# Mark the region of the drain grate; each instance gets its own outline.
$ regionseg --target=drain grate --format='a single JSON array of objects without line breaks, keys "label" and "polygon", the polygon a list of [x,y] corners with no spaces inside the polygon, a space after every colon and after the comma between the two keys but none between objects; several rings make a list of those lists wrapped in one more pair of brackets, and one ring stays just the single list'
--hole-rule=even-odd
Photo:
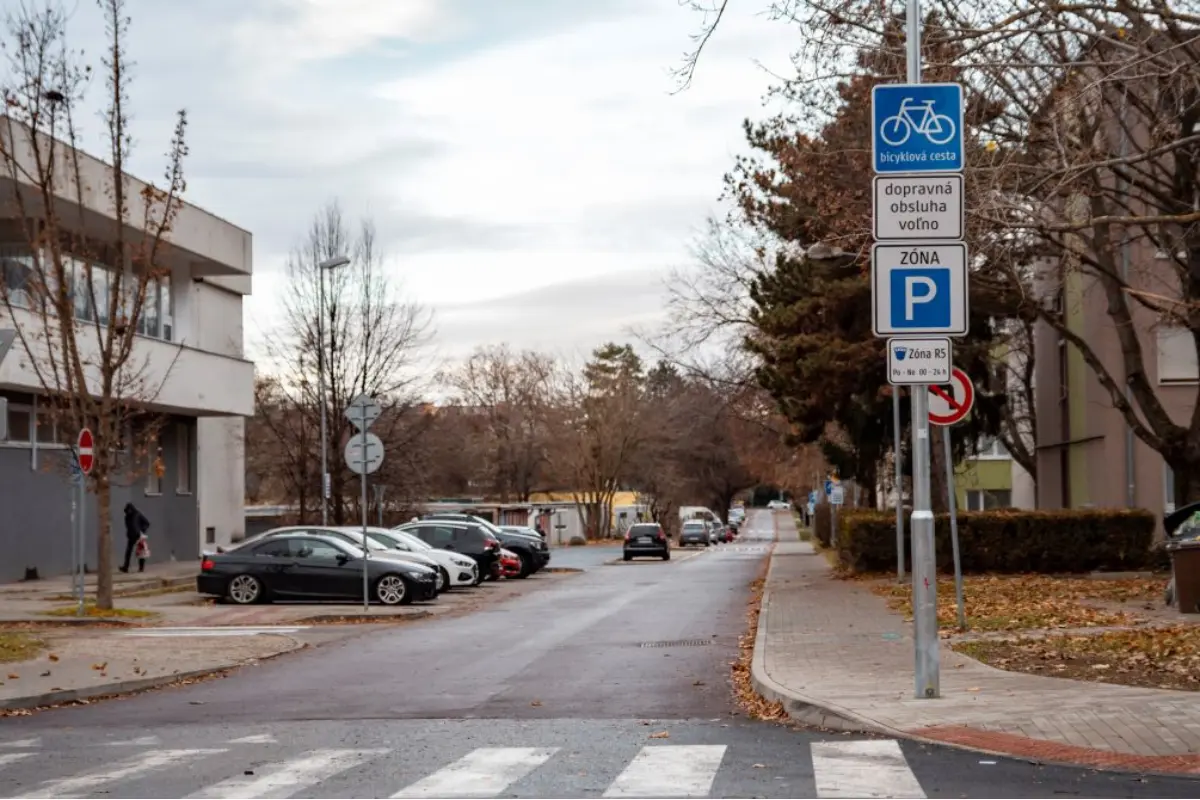
[{"label": "drain grate", "polygon": [[709,639],[685,639],[683,640],[672,640],[648,642],[644,642],[639,645],[642,648],[662,648],[685,647],[694,647],[705,646],[711,644],[713,640]]}]

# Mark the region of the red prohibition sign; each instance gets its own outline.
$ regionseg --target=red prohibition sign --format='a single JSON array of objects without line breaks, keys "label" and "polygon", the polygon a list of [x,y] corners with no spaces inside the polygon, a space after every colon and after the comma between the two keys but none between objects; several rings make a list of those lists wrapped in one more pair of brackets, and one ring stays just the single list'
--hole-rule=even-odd
[{"label": "red prohibition sign", "polygon": [[79,433],[77,441],[79,467],[84,474],[89,474],[94,466],[94,440],[92,432],[87,428],[83,428]]},{"label": "red prohibition sign", "polygon": [[929,420],[932,424],[946,426],[956,424],[965,418],[973,406],[975,392],[972,381],[961,369],[954,367],[951,374],[951,381],[948,389],[943,385],[932,385],[928,386],[929,396]]}]

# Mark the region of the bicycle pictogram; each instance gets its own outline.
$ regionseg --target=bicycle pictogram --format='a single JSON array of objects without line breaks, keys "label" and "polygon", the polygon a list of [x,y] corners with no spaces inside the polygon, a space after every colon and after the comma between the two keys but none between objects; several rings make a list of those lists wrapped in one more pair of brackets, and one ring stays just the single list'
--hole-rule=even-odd
[{"label": "bicycle pictogram", "polygon": [[880,127],[879,135],[886,144],[895,147],[905,144],[914,132],[923,136],[932,144],[944,146],[954,138],[956,130],[955,124],[949,115],[935,113],[934,109],[935,101],[931,99],[918,102],[915,98],[907,97],[902,100],[898,113],[886,118]]}]

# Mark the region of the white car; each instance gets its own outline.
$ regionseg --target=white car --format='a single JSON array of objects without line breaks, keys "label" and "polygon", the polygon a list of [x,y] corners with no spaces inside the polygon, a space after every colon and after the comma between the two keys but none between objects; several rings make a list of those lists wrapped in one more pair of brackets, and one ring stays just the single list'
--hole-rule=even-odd
[{"label": "white car", "polygon": [[786,501],[778,500],[773,500],[768,503],[767,508],[771,510],[791,510],[791,503]]},{"label": "white car", "polygon": [[[373,552],[386,552],[393,558],[430,567],[438,572],[437,583],[437,589],[439,593],[452,586],[451,576],[437,559],[423,553],[414,552],[394,547],[389,543],[379,541],[372,533],[378,531],[387,533],[386,529],[375,529],[368,526],[368,549]],[[362,547],[363,535],[361,526],[343,526],[329,528],[359,547]]]},{"label": "white car", "polygon": [[412,534],[402,530],[368,527],[368,535],[372,540],[393,550],[419,555],[436,561],[450,587],[478,585],[481,581],[477,562],[471,557],[433,547]]}]

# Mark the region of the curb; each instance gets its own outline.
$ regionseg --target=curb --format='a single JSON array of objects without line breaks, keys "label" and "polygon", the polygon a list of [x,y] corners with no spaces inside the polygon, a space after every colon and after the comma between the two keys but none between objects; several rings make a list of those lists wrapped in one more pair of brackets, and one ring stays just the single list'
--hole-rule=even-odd
[{"label": "curb", "polygon": [[751,686],[767,700],[780,703],[790,719],[804,725],[841,732],[880,735],[969,752],[1028,761],[1033,763],[1112,772],[1169,777],[1196,777],[1200,772],[1200,755],[1148,756],[1069,745],[1064,743],[985,731],[959,725],[934,725],[911,731],[894,728],[830,702],[814,698],[783,686],[770,678],[765,669],[766,618],[769,613],[771,573],[775,565],[772,552],[762,597],[751,664]]},{"label": "curb", "polygon": [[293,647],[270,655],[241,662],[171,674],[116,682],[78,689],[57,690],[40,694],[0,700],[0,711],[30,710],[61,705],[77,701],[116,697],[162,687],[182,681],[208,677],[249,665],[251,661],[259,663],[287,655],[308,647],[307,643],[292,639]]}]

